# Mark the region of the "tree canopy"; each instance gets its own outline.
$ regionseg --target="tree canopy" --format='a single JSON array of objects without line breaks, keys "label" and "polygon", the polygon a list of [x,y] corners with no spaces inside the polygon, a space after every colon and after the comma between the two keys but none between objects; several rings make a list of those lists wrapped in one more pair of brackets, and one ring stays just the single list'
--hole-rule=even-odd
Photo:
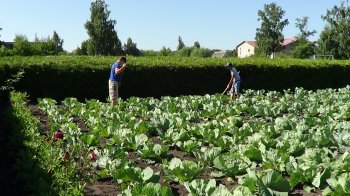
[{"label": "tree canopy", "polygon": [[108,5],[106,5],[104,0],[97,0],[93,2],[92,1],[90,9],[91,13],[90,20],[85,23],[85,27],[90,38],[87,41],[87,51],[89,55],[118,55],[122,54],[122,46],[121,42],[118,37],[115,29],[114,28],[116,21],[109,18],[110,12],[108,9]]},{"label": "tree canopy", "polygon": [[184,42],[183,42],[181,37],[179,35],[178,39],[178,43],[177,48],[178,51],[185,47],[185,46]]},{"label": "tree canopy", "polygon": [[335,5],[332,9],[328,10],[327,11],[326,15],[322,16],[322,19],[327,22],[327,24],[322,32],[321,31],[320,37],[318,42],[319,46],[319,52],[322,54],[332,54],[335,58],[342,59],[350,59],[350,8],[345,1],[342,1],[340,6]]},{"label": "tree canopy", "polygon": [[255,38],[257,42],[258,49],[257,50],[258,53],[264,55],[269,55],[277,50],[280,46],[284,39],[284,36],[282,32],[285,26],[289,24],[288,19],[283,19],[285,12],[282,8],[275,3],[264,4],[264,9],[258,11],[258,17],[259,15],[258,21],[261,21],[261,27],[257,29]]},{"label": "tree canopy", "polygon": [[314,42],[309,41],[309,37],[314,35],[316,32],[315,30],[309,31],[308,29],[308,25],[309,17],[305,17],[307,16],[301,18],[297,18],[296,21],[295,25],[299,30],[300,32],[296,37],[298,41],[297,44],[293,50],[293,56],[296,58],[300,58],[305,59],[315,54],[316,47]]},{"label": "tree canopy", "polygon": [[127,41],[126,45],[125,43],[123,47],[125,54],[126,54],[134,56],[140,56],[141,54],[140,50],[137,48],[137,44],[135,43],[133,43],[132,39],[129,37],[127,40]]}]

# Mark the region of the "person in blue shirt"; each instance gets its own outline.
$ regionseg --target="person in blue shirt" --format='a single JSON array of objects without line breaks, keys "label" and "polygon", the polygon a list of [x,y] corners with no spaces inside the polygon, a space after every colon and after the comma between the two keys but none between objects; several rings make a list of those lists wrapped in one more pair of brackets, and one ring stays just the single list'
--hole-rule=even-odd
[{"label": "person in blue shirt", "polygon": [[[231,77],[229,83],[228,83],[226,88],[222,94],[224,95],[229,88],[230,90],[230,98],[231,100],[235,97],[233,96],[239,97],[239,92],[241,79],[238,72],[237,71],[233,66],[232,63],[228,63],[224,66],[230,71]],[[230,88],[231,86],[231,90]]]},{"label": "person in blue shirt", "polygon": [[113,64],[112,64],[110,73],[109,82],[109,99],[110,97],[112,107],[114,107],[119,96],[118,88],[118,84],[120,81],[121,73],[125,70],[127,66],[126,61],[126,57],[123,56],[119,58],[120,59]]}]

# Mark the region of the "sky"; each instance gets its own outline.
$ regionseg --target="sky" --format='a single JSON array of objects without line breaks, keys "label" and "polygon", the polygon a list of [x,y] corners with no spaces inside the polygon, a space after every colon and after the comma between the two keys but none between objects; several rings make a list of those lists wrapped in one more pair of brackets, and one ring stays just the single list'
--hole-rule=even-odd
[{"label": "sky", "polygon": [[[341,0],[214,0],[105,0],[110,12],[110,19],[116,20],[115,28],[119,38],[123,44],[130,37],[140,50],[159,50],[164,46],[176,51],[179,35],[187,46],[193,46],[194,42],[198,41],[202,47],[211,49],[232,50],[241,42],[247,40],[254,40],[256,31],[261,23],[258,19],[258,10],[263,10],[264,4],[275,2],[286,12],[284,18],[289,20],[289,25],[285,27],[283,32],[286,39],[297,35],[299,31],[295,26],[296,18],[309,17],[308,29],[319,32],[310,40],[317,40],[326,23],[320,17],[335,5],[340,5]],[[13,41],[16,35],[25,35],[32,42],[35,37],[44,38],[52,35],[55,30],[64,41],[63,48],[69,52],[77,48],[85,40],[89,38],[84,25],[90,18],[90,8],[92,0],[0,0],[0,29],[0,41]]]}]

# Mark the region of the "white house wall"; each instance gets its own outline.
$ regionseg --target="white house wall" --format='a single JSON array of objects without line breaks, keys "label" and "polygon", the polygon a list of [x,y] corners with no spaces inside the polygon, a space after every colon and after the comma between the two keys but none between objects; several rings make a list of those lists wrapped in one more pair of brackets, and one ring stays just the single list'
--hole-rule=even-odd
[{"label": "white house wall", "polygon": [[251,45],[247,43],[244,43],[240,45],[237,49],[237,53],[239,58],[244,58],[254,55],[254,47]]}]

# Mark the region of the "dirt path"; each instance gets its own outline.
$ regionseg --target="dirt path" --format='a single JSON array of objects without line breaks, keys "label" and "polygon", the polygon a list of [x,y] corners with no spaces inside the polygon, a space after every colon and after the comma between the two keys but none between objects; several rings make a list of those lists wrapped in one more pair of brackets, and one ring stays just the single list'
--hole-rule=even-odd
[{"label": "dirt path", "polygon": [[[15,174],[12,167],[13,166],[15,161],[13,156],[11,155],[11,151],[8,147],[8,139],[10,132],[8,125],[7,118],[7,112],[6,114],[9,104],[6,102],[0,101],[0,158],[0,185],[1,195],[21,195],[21,188],[20,184],[16,183]],[[13,148],[12,151],[13,153]]]}]

